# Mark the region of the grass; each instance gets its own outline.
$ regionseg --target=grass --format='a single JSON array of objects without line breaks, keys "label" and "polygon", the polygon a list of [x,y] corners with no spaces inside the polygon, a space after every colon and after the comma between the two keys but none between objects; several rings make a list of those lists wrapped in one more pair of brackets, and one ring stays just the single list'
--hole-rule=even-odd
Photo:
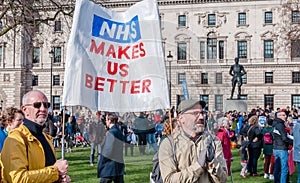
[{"label": "grass", "polygon": [[[82,148],[78,147],[73,149],[72,153],[65,153],[65,159],[67,159],[69,163],[69,175],[73,182],[82,183],[94,183],[99,182],[99,178],[97,178],[97,163],[94,167],[89,165],[89,160],[90,148],[88,147]],[[152,162],[153,154],[151,155],[138,156],[138,148],[135,148],[134,157],[124,156],[125,162],[125,169],[126,173],[124,177],[126,183],[149,183],[149,174],[152,168]],[[259,159],[258,166],[258,173],[262,175],[262,176],[258,177],[247,177],[246,179],[242,179],[239,175],[241,169],[240,160],[236,149],[232,150],[234,160],[231,167],[232,169],[232,179],[234,183],[251,183],[255,182],[264,183],[270,183],[274,181],[263,178],[263,161],[262,157]],[[290,177],[290,183],[297,183],[297,175],[298,175],[297,171],[292,175]],[[61,151],[57,151],[57,157],[60,158],[61,156]],[[231,177],[228,177],[227,183],[231,183]]]}]

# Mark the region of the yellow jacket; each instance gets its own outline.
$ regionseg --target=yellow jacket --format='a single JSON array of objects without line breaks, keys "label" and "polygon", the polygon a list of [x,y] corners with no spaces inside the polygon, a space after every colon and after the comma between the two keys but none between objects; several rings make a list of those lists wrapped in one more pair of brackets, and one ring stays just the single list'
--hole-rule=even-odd
[{"label": "yellow jacket", "polygon": [[[45,160],[44,151],[42,145],[30,132],[27,127],[22,124],[17,128],[9,132],[9,134],[4,143],[3,149],[1,153],[2,175],[2,182],[25,183],[30,182],[47,183],[51,183],[57,181],[59,177],[58,169],[54,166],[45,167]],[[54,148],[52,144],[52,138],[48,135],[44,133],[45,136],[55,156]],[[28,144],[28,148],[26,150],[26,144]],[[20,133],[24,134],[23,138]],[[27,142],[24,141],[27,140]]]}]

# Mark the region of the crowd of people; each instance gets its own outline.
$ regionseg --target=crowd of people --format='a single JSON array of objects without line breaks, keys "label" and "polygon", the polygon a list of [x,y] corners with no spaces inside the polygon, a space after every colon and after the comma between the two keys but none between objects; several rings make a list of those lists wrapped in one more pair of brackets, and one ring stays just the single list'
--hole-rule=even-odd
[{"label": "crowd of people", "polygon": [[[258,107],[253,109],[247,114],[236,110],[227,112],[219,118],[215,116],[208,116],[208,127],[211,133],[215,134],[222,142],[224,157],[227,163],[228,175],[229,177],[231,175],[230,166],[232,159],[232,152],[233,144],[237,144],[237,148],[239,149],[241,168],[240,176],[243,178],[247,178],[247,176],[262,176],[266,179],[274,180],[275,183],[284,182],[289,182],[289,176],[295,172],[295,163],[298,164],[298,171],[299,169],[299,142],[299,138],[300,114],[299,109],[294,107],[291,110],[288,105],[286,108],[277,108],[276,111],[272,111],[267,105],[265,109]],[[263,172],[257,172],[258,161],[261,156],[264,159]],[[299,175],[298,177],[298,182],[300,182]]]},{"label": "crowd of people", "polygon": [[[300,110],[294,107],[278,108],[274,112],[267,105],[264,109],[257,107],[249,112],[236,110],[224,112],[207,111],[205,101],[189,100],[182,101],[175,112],[174,106],[171,111],[158,110],[150,112],[139,112],[139,114],[131,112],[120,114],[116,112],[90,111],[86,114],[78,110],[72,114],[68,112],[62,113],[52,112],[47,98],[41,91],[31,91],[23,96],[21,109],[10,107],[1,111],[1,120],[0,140],[2,179],[8,182],[16,182],[24,180],[41,180],[41,182],[70,182],[70,178],[67,174],[68,170],[68,162],[64,160],[56,160],[55,153],[55,148],[61,148],[62,144],[66,144],[66,152],[71,153],[74,146],[90,146],[90,166],[98,165],[98,176],[101,182],[124,182],[125,166],[123,156],[123,147],[126,156],[140,156],[157,153],[161,173],[161,177],[164,182],[172,182],[177,181],[208,182],[212,180],[219,182],[226,182],[228,176],[232,176],[231,165],[233,158],[232,154],[233,144],[239,149],[241,169],[240,175],[243,179],[252,176],[258,176],[262,173],[264,178],[274,180],[274,182],[288,182],[289,177],[295,170],[295,162],[297,162],[299,171],[300,159],[299,155],[300,151],[299,141],[300,131]],[[264,172],[258,172],[258,160],[261,155],[264,159]],[[134,154],[134,148],[138,148],[139,154]],[[65,142],[62,142],[62,135],[65,135]],[[170,116],[173,125],[170,125]],[[176,162],[173,161],[176,155]],[[169,140],[164,140],[167,136]]]}]

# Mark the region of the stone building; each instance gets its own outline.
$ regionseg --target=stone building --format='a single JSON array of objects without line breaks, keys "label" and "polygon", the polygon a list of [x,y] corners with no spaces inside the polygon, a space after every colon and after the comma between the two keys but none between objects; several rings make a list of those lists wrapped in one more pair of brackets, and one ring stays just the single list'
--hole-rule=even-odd
[{"label": "stone building", "polygon": [[[184,98],[182,82],[186,82],[189,94],[189,98],[206,100],[209,110],[224,110],[224,104],[230,96],[231,88],[231,77],[229,73],[230,66],[234,63],[234,58],[238,56],[247,73],[243,78],[242,99],[246,100],[248,109],[258,106],[263,107],[270,105],[274,110],[278,107],[295,106],[300,107],[300,93],[298,88],[300,81],[300,30],[299,1],[293,0],[255,0],[158,0],[161,22],[161,30],[166,58],[166,73],[171,83],[171,105],[176,106]],[[29,30],[25,27],[21,27],[0,38],[0,98],[2,106],[21,106],[21,97],[27,90],[38,89],[46,93],[48,97],[52,96],[53,108],[57,110],[61,101],[65,64],[66,46],[72,20],[59,15],[54,22],[49,22],[49,25],[42,24],[34,30]],[[101,1],[103,6],[119,11],[124,11],[137,1],[114,0],[116,1]]]}]

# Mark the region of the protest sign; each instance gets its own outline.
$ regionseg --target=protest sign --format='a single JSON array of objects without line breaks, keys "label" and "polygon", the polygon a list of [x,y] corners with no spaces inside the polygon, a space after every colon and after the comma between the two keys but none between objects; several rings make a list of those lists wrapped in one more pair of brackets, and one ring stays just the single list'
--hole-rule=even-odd
[{"label": "protest sign", "polygon": [[266,116],[259,116],[259,121],[258,119],[260,126],[265,126],[266,122]]},{"label": "protest sign", "polygon": [[62,106],[71,106],[78,105],[85,106],[91,109],[106,111],[130,112],[147,111],[170,108],[169,103],[168,89],[163,51],[161,37],[158,8],[156,0],[145,0],[137,3],[124,12],[117,12],[100,6],[88,0],[77,0],[73,19],[73,23],[67,49],[63,96]]}]

